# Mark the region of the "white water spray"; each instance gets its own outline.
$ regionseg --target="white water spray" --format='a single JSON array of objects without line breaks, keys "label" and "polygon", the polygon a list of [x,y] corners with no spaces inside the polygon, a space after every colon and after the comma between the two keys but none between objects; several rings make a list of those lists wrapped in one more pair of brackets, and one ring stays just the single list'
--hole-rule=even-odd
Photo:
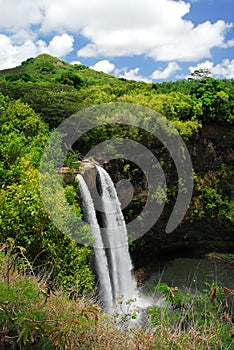
[{"label": "white water spray", "polygon": [[101,235],[101,231],[96,217],[96,213],[94,208],[94,204],[92,199],[88,188],[82,176],[83,175],[78,174],[77,177],[79,181],[79,186],[83,201],[83,209],[87,223],[90,225],[91,232],[95,240],[94,246],[95,260],[96,267],[100,286],[100,296],[105,308],[107,311],[112,307],[113,303],[113,299],[111,283],[110,279],[107,259],[102,239]]},{"label": "white water spray", "polygon": [[102,209],[103,209],[102,217],[104,228],[101,228],[102,235],[104,244],[105,244],[109,270],[112,286],[112,294],[115,301],[119,298],[123,299],[125,301],[133,298],[136,290],[136,282],[132,275],[132,271],[133,267],[130,258],[128,246],[128,237],[124,218],[121,210],[121,206],[113,183],[108,173],[101,167],[97,166],[97,169],[100,179]]},{"label": "white water spray", "polygon": [[79,181],[80,189],[83,200],[84,211],[87,223],[90,225],[92,234],[95,240],[94,249],[97,272],[100,286],[100,295],[106,311],[110,311],[111,307],[115,307],[118,303],[119,297],[122,302],[127,301],[135,297],[136,291],[136,283],[135,279],[132,275],[132,265],[128,248],[128,237],[124,218],[121,210],[121,206],[113,183],[107,172],[102,168],[97,165],[97,171],[99,178],[100,195],[102,211],[101,216],[101,220],[104,227],[100,227],[96,216],[95,205],[92,198],[86,183],[81,175],[76,175]]}]

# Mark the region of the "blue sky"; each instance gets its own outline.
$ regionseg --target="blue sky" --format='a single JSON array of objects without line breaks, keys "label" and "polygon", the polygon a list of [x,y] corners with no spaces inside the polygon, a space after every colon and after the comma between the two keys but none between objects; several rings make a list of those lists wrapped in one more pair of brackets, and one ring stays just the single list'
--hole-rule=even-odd
[{"label": "blue sky", "polygon": [[34,57],[45,52],[60,58],[70,63],[81,63],[94,69],[128,79],[159,82],[167,80],[173,80],[187,78],[192,71],[198,68],[209,68],[213,77],[224,78],[234,78],[234,9],[233,0],[189,0],[183,1],[167,0],[21,0],[0,0],[0,69],[13,67],[30,57]]}]

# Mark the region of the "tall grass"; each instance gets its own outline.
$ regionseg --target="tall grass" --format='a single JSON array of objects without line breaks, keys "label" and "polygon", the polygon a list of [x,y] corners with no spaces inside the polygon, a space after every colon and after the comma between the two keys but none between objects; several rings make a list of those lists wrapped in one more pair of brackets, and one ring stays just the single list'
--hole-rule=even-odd
[{"label": "tall grass", "polygon": [[[148,311],[148,323],[143,327],[120,327],[127,324],[130,318],[136,314],[120,314],[107,315],[103,312],[92,296],[75,298],[61,290],[52,291],[44,280],[39,281],[33,272],[21,248],[10,249],[2,245],[0,256],[0,350],[18,349],[23,350],[31,349],[46,350],[55,349],[74,350],[79,349],[112,350],[127,349],[131,350],[170,349],[203,350],[234,349],[234,341],[232,331],[232,319],[224,316],[225,296],[221,290],[213,286],[207,289],[207,294],[192,296],[183,294],[175,288],[162,284],[157,286],[165,300],[164,307],[160,308],[153,306]],[[211,298],[212,288],[216,288],[215,295]]]}]

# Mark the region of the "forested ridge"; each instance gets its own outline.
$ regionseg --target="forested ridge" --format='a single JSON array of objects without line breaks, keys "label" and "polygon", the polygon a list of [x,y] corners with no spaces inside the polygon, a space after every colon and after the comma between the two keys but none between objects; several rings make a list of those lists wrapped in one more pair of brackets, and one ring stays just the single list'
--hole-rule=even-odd
[{"label": "forested ridge", "polygon": [[36,58],[30,58],[22,63],[19,67],[0,71],[0,90],[5,94],[15,99],[20,98],[23,102],[27,102],[51,127],[57,126],[64,119],[80,109],[96,104],[123,101],[140,104],[151,108],[161,113],[171,120],[191,121],[190,123],[197,121],[233,124],[234,84],[233,80],[221,80],[212,78],[196,76],[188,80],[179,80],[175,82],[149,83],[130,81],[99,72],[79,64],[71,65],[46,54],[42,54]]},{"label": "forested ridge", "polygon": [[[139,267],[161,254],[188,251],[205,253],[215,251],[234,253],[233,227],[234,207],[233,197],[234,123],[234,80],[222,80],[194,74],[189,80],[179,80],[175,82],[151,83],[129,81],[96,71],[79,64],[71,65],[47,54],[43,54],[35,58],[30,58],[17,67],[0,71],[0,133],[1,137],[0,152],[0,243],[12,253],[22,249],[20,257],[25,256],[35,274],[44,275],[54,289],[62,286],[70,295],[84,295],[93,291],[95,284],[95,278],[92,268],[92,248],[80,245],[62,234],[54,225],[44,207],[40,197],[38,171],[43,150],[52,130],[58,126],[63,120],[79,110],[95,105],[112,102],[128,102],[148,107],[166,117],[175,126],[186,143],[192,159],[194,170],[194,193],[189,209],[179,228],[169,236],[165,235],[164,228],[174,202],[177,192],[175,168],[169,154],[153,140],[151,145],[171,183],[168,190],[166,208],[159,222],[140,240],[131,244],[131,253],[136,266]],[[106,168],[116,176],[116,182],[123,176],[134,179],[137,192],[141,189],[145,191],[142,174],[132,166],[120,161],[115,165],[108,164]],[[83,217],[77,185],[70,174],[64,181],[64,189],[67,200],[80,219]],[[65,165],[72,168],[81,161],[86,150],[79,143],[68,156]],[[136,195],[132,205],[123,213],[128,221],[144,204],[144,195],[140,197]],[[112,136],[112,131],[101,129],[87,139],[90,147],[107,136]],[[136,141],[145,138],[141,134],[135,134]],[[128,137],[136,133],[131,130]]]}]

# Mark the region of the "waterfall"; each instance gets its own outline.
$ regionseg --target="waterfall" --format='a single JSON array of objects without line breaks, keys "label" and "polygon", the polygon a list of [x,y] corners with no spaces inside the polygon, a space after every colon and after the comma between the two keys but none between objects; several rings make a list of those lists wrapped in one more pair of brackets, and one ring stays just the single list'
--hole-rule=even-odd
[{"label": "waterfall", "polygon": [[112,286],[112,294],[115,301],[119,297],[125,300],[133,298],[136,286],[131,271],[133,269],[129,253],[128,244],[128,237],[124,218],[121,210],[121,206],[113,183],[108,173],[101,167],[97,166],[97,170],[99,175],[100,180],[102,208],[103,209],[102,218],[104,226],[101,230],[104,244],[105,244]]},{"label": "waterfall", "polygon": [[94,203],[88,188],[82,176],[77,175],[79,181],[81,194],[83,198],[84,213],[87,221],[91,228],[91,232],[95,240],[94,247],[95,258],[100,289],[100,293],[106,309],[109,310],[111,306],[117,306],[119,297],[123,302],[133,298],[136,290],[136,282],[131,273],[132,267],[128,246],[128,237],[124,218],[121,210],[121,206],[113,183],[107,172],[102,167],[96,166],[99,180],[99,188],[102,211],[101,212],[101,227],[97,220]]},{"label": "waterfall", "polygon": [[113,303],[113,299],[112,290],[109,272],[107,259],[102,239],[101,232],[96,216],[96,213],[94,208],[94,204],[92,199],[88,188],[82,176],[83,175],[78,174],[77,177],[79,181],[79,186],[83,201],[83,209],[86,221],[90,226],[92,234],[95,240],[94,244],[95,262],[97,272],[99,281],[100,289],[100,296],[106,310],[108,310],[112,307]]}]

